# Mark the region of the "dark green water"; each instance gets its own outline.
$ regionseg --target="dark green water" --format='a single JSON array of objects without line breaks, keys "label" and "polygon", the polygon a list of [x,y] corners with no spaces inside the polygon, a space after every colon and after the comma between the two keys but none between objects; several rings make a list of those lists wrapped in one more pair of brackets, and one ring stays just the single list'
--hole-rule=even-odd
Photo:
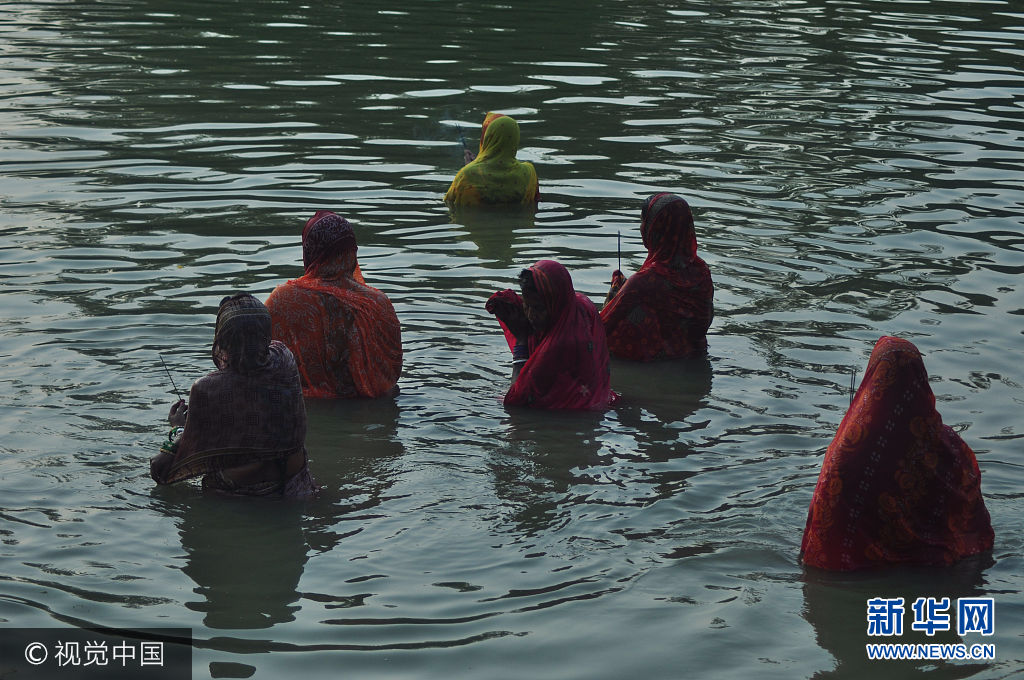
[{"label": "dark green water", "polygon": [[[258,0],[247,2],[38,2],[0,5],[0,386],[0,621],[6,626],[185,626],[194,631],[194,678],[211,676],[210,663],[242,664],[260,677],[445,678],[805,678],[1008,677],[1024,670],[1021,408],[1024,292],[1024,10],[1015,2],[752,1],[748,2],[303,4]],[[343,213],[356,224],[363,272],[394,301],[403,327],[405,370],[394,402],[309,404],[311,466],[327,490],[317,501],[295,507],[204,498],[192,487],[154,489],[147,473],[173,394],[156,356],[165,355],[181,388],[208,371],[216,301],[238,288],[263,296],[302,269],[298,235],[306,218],[321,207]],[[948,568],[827,578],[800,568],[795,557],[822,454],[846,408],[851,368],[862,371],[873,343],[883,333],[908,336],[924,353],[941,412],[978,454],[997,541],[992,555]],[[694,205],[701,251],[716,280],[716,310],[707,362],[611,367],[623,404],[603,415],[508,412],[500,405],[509,367],[504,341],[482,303],[526,265],[549,256],[567,264],[580,291],[602,300],[621,231],[624,270],[644,261],[637,224],[642,198],[664,189],[682,194]],[[879,597],[987,595],[996,600],[996,634],[994,663],[870,662],[865,657],[865,599]],[[544,200],[535,216],[449,215],[440,199],[488,109],[515,115],[524,134],[520,157],[537,165]]]}]

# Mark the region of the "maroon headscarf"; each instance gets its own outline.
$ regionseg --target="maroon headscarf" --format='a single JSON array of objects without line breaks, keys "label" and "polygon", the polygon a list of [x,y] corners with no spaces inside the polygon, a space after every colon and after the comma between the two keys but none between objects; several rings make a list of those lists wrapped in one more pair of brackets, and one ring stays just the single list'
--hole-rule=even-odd
[{"label": "maroon headscarf", "polygon": [[[663,192],[654,195],[646,199],[641,209],[641,234],[643,245],[650,251],[645,266],[650,262],[655,269],[672,267],[678,269],[690,264],[696,256],[697,244],[693,217],[689,204],[677,195]],[[664,271],[665,275],[670,275],[670,271]]]},{"label": "maroon headscarf", "polygon": [[322,210],[316,212],[314,216],[307,221],[302,233],[303,262],[307,274],[316,266],[325,260],[332,259],[343,252],[356,251],[357,246],[354,231],[350,223],[342,217],[330,211]]},{"label": "maroon headscarf", "polygon": [[[548,329],[543,333],[536,333],[529,338],[530,356],[503,400],[506,406],[517,405],[551,409],[604,409],[619,398],[610,388],[609,360],[604,330],[593,303],[585,296],[574,291],[571,276],[564,266],[552,260],[541,260],[529,268],[548,315]],[[507,290],[495,294],[490,300],[500,298],[522,304],[515,292]]]},{"label": "maroon headscarf", "polygon": [[994,535],[980,488],[980,472],[973,450],[949,427],[942,423],[919,350],[907,340],[883,336],[875,345],[862,382],[827,451],[813,495],[802,540],[800,558],[805,564],[829,570],[851,570],[893,564],[943,565],[992,548]]},{"label": "maroon headscarf", "polygon": [[699,355],[707,349],[706,332],[713,317],[713,284],[707,264],[696,254],[697,244],[692,213],[686,201],[675,194],[660,193],[647,198],[641,212],[641,236],[649,255],[639,271],[627,279],[620,291],[602,308],[601,315],[608,337],[609,350],[615,356],[635,360],[646,361]]}]

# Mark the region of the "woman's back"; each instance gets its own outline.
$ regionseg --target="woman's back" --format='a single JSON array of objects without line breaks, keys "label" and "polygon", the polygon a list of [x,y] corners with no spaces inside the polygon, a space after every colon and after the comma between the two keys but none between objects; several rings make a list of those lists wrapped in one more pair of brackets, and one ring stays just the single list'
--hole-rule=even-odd
[{"label": "woman's back", "polygon": [[445,201],[450,205],[499,205],[535,203],[538,199],[538,182],[536,172],[532,164],[515,160],[520,138],[518,123],[508,116],[499,116],[490,121],[484,132],[478,156],[459,171],[445,195]]},{"label": "woman's back", "polygon": [[642,210],[641,235],[649,254],[640,270],[625,281],[606,303],[600,314],[608,336],[609,351],[615,356],[640,361],[696,356],[707,350],[706,333],[713,317],[713,284],[708,265],[696,254],[697,244],[692,214],[686,200],[671,194],[661,193],[646,199]]}]

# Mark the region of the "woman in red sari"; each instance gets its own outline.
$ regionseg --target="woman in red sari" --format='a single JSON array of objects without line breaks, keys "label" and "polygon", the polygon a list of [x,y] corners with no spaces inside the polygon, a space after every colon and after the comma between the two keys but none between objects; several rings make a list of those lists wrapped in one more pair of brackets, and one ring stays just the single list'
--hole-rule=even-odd
[{"label": "woman in red sari", "polygon": [[305,445],[306,415],[296,363],[287,346],[271,340],[271,318],[264,305],[251,295],[240,294],[222,299],[218,313],[211,357],[218,369],[193,383],[188,404],[181,400],[172,406],[168,420],[174,428],[158,455],[150,461],[151,476],[158,484],[169,484],[202,475],[203,489],[236,495],[302,497],[312,495],[317,490],[308,468]]},{"label": "woman in red sari", "polygon": [[973,450],[949,427],[941,422],[919,350],[907,340],[883,336],[875,345],[862,382],[826,453],[811,502],[799,558],[807,565],[832,570],[852,570],[892,564],[946,565],[964,557],[992,549],[993,531],[980,489],[980,473]]},{"label": "woman in red sari", "polygon": [[692,213],[686,201],[673,194],[659,193],[644,201],[641,216],[641,237],[650,254],[639,271],[626,280],[618,269],[613,274],[612,287],[601,313],[607,334],[610,353],[617,357],[640,361],[696,356],[707,350],[706,332],[713,318],[713,284],[708,267],[696,253],[697,244]]},{"label": "woman in red sari", "polygon": [[365,284],[356,259],[357,248],[354,232],[346,220],[330,211],[319,211],[306,223],[302,236],[303,258],[305,275],[276,288],[265,302],[273,320],[273,337],[289,346],[296,356],[305,396],[321,398],[352,397],[377,397],[394,392],[402,367],[402,353],[400,325],[392,304],[384,293]]},{"label": "woman in red sari", "polygon": [[520,274],[522,298],[510,289],[494,294],[485,307],[499,319],[513,353],[513,383],[504,399],[505,406],[524,406],[547,409],[604,409],[618,398],[610,388],[609,360],[604,330],[594,306],[586,296],[575,292],[569,272],[560,264],[551,260],[541,260]]}]

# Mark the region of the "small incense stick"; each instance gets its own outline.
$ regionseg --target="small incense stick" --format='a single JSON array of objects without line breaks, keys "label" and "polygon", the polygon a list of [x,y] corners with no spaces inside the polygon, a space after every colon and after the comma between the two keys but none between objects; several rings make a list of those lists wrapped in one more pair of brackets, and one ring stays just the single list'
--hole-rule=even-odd
[{"label": "small incense stick", "polygon": [[855,386],[856,372],[857,374],[856,368],[853,368],[851,373],[850,394],[850,404],[852,405],[855,393]]},{"label": "small incense stick", "polygon": [[163,355],[158,355],[171,383],[174,390],[180,401],[182,398],[177,388],[172,376],[162,356]]},{"label": "small incense stick", "polygon": [[461,126],[457,122],[456,125],[459,135],[460,140],[463,147],[464,151],[468,150],[467,144]]},{"label": "small incense stick", "polygon": [[617,232],[618,256],[618,264],[617,269],[621,272],[621,231]]}]

